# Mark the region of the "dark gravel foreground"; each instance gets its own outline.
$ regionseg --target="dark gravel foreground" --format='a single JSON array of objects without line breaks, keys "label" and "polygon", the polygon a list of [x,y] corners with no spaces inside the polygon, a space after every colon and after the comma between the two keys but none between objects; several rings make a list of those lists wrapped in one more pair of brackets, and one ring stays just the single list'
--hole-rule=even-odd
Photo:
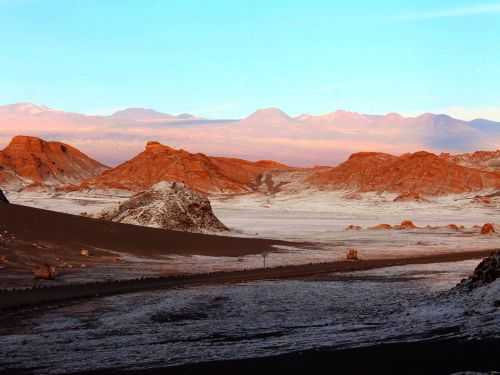
[{"label": "dark gravel foreground", "polygon": [[[255,375],[260,373],[315,374],[325,373],[340,374],[383,374],[436,375],[451,374],[464,371],[469,371],[489,373],[500,370],[500,339],[488,339],[484,340],[439,340],[411,343],[385,344],[361,348],[337,350],[329,349],[324,349],[305,351],[270,357],[200,363],[179,366],[138,370],[123,368],[74,373],[70,375],[152,375],[175,374],[217,374],[221,375],[250,374]],[[24,370],[0,370],[0,375],[19,375],[32,374],[30,369]]]}]

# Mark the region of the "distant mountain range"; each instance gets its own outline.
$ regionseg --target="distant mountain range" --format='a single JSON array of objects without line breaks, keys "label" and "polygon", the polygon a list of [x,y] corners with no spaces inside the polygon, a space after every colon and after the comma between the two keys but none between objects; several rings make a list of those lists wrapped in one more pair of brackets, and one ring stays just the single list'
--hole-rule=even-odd
[{"label": "distant mountain range", "polygon": [[0,144],[6,145],[14,135],[23,134],[68,142],[107,164],[114,165],[129,159],[141,151],[145,142],[151,139],[179,148],[221,156],[236,157],[251,160],[270,159],[297,166],[330,165],[339,163],[353,153],[362,151],[385,152],[396,154],[426,150],[438,153],[443,152],[460,153],[481,150],[495,150],[500,148],[500,123],[484,119],[464,121],[442,114],[424,114],[414,117],[405,117],[395,113],[383,115],[369,115],[341,110],[321,115],[306,114],[293,117],[276,108],[261,109],[243,119],[207,119],[188,114],[172,115],[145,108],[128,108],[106,116],[93,116],[56,110],[28,103],[0,106]]},{"label": "distant mountain range", "polygon": [[166,122],[173,121],[194,120],[198,119],[194,116],[189,114],[181,114],[176,116],[174,115],[162,113],[151,109],[139,108],[129,108],[113,113],[109,118],[113,119],[134,122]]}]

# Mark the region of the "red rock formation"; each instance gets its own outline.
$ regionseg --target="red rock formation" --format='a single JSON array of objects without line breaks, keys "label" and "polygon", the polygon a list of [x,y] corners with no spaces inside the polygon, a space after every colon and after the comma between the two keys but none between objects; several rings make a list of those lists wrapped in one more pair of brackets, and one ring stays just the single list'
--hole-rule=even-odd
[{"label": "red rock formation", "polygon": [[481,170],[486,171],[500,171],[500,149],[495,151],[478,151],[471,153],[453,155],[446,153],[440,154],[440,157],[457,164],[467,167]]},{"label": "red rock formation", "polygon": [[326,189],[346,189],[364,192],[368,191],[405,193],[410,192],[419,194],[438,195],[476,191],[488,188],[500,188],[500,173],[487,172],[461,166],[429,152],[422,151],[411,154],[406,154],[399,157],[381,153],[360,153],[354,154],[345,162],[336,167],[313,172],[307,180],[310,184]]},{"label": "red rock formation", "polygon": [[481,229],[481,234],[491,234],[496,232],[494,228],[493,224],[489,223],[485,223]]},{"label": "red rock formation", "polygon": [[283,170],[289,167],[272,161],[263,161],[253,162],[237,159],[221,157],[210,157],[200,153],[193,154],[181,149],[174,149],[156,142],[148,142],[144,151],[132,159],[104,173],[96,178],[90,179],[84,182],[81,187],[112,188],[121,188],[134,191],[144,190],[161,181],[174,181],[181,182],[193,189],[203,192],[222,192],[227,193],[251,191],[257,184],[262,173],[271,170],[279,169]]},{"label": "red rock formation", "polygon": [[355,249],[348,249],[346,255],[346,259],[349,260],[354,261],[358,261],[359,259],[358,251]]},{"label": "red rock formation", "polygon": [[409,220],[406,220],[402,222],[401,223],[398,227],[398,229],[406,230],[409,229],[416,229],[417,227],[413,222]]},{"label": "red rock formation", "polygon": [[59,142],[47,142],[39,138],[23,136],[16,136],[4,150],[0,151],[0,184],[7,186],[11,183],[23,186],[32,184],[37,185],[49,185],[76,184],[85,179],[96,176],[106,169],[107,167],[92,159],[73,147]]}]

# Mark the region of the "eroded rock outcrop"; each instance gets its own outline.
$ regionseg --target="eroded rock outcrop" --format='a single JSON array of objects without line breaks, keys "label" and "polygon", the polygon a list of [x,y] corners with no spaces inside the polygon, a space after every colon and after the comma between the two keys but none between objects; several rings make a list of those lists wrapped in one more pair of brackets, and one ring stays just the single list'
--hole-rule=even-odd
[{"label": "eroded rock outcrop", "polygon": [[483,225],[481,229],[481,234],[485,235],[490,234],[492,234],[496,232],[493,224],[489,223],[487,223]]},{"label": "eroded rock outcrop", "polygon": [[286,170],[290,167],[271,161],[263,161],[251,162],[239,159],[219,157],[212,157],[199,153],[195,154],[181,149],[175,149],[156,142],[148,142],[144,151],[132,159],[104,173],[96,178],[87,180],[82,184],[81,188],[115,188],[136,191],[144,190],[161,181],[175,181],[183,183],[192,189],[207,193],[239,193],[252,191],[258,185],[258,180],[264,172],[274,170]]},{"label": "eroded rock outcrop", "polygon": [[59,142],[48,142],[36,137],[22,136],[15,136],[4,150],[0,151],[0,184],[17,190],[31,185],[36,186],[57,186],[69,184],[77,184],[86,179],[96,176],[108,168],[104,165],[92,159],[72,146]]},{"label": "eroded rock outcrop", "polygon": [[182,183],[162,181],[156,184],[150,189],[137,194],[117,207],[103,212],[98,217],[105,220],[129,224],[165,229],[196,232],[216,232],[228,230],[213,213],[209,200],[203,195],[188,188]]},{"label": "eroded rock outcrop", "polygon": [[319,170],[311,174],[307,182],[322,189],[342,189],[361,192],[386,192],[405,193],[409,192],[422,195],[441,195],[477,191],[490,188],[500,188],[500,174],[461,166],[450,160],[425,151],[405,154],[398,157],[389,154],[370,152],[352,154],[347,161],[336,167]]},{"label": "eroded rock outcrop", "polygon": [[396,229],[407,230],[411,229],[415,229],[418,227],[410,220],[403,220],[399,226],[396,226]]},{"label": "eroded rock outcrop", "polygon": [[500,171],[500,149],[495,151],[476,151],[472,153],[468,153],[462,154],[452,155],[448,153],[443,153],[439,156],[448,160],[460,165],[467,167],[481,170],[486,171]]},{"label": "eroded rock outcrop", "polygon": [[482,260],[480,264],[476,268],[473,273],[469,278],[463,280],[457,287],[458,288],[471,290],[493,282],[500,277],[500,251],[496,251],[486,258]]}]

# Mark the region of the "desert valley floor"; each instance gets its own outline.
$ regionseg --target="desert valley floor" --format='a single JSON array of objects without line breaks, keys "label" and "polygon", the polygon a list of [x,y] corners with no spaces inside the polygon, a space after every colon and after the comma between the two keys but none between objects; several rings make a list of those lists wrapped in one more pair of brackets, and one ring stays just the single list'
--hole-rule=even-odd
[{"label": "desert valley floor", "polygon": [[[500,235],[480,235],[482,224],[500,222],[500,198],[493,198],[488,205],[474,200],[477,193],[433,197],[429,202],[393,202],[396,194],[364,193],[360,199],[345,199],[345,192],[305,192],[297,194],[278,194],[273,196],[257,194],[212,197],[211,201],[214,212],[219,219],[231,229],[229,236],[265,238],[295,242],[309,242],[315,246],[278,246],[266,256],[266,265],[271,267],[284,265],[331,261],[344,259],[347,248],[356,248],[363,259],[394,258],[407,256],[494,249],[500,248]],[[93,214],[128,198],[127,194],[113,194],[91,193],[49,194],[45,193],[14,193],[9,196],[13,203],[74,214]],[[177,272],[205,272],[217,270],[229,270],[262,267],[263,259],[261,254],[239,256],[236,248],[234,257],[170,256],[161,266],[164,271],[173,269]],[[412,221],[418,228],[403,230],[372,229],[379,224],[397,225],[406,220]],[[155,259],[156,268],[162,259]],[[130,262],[142,260],[129,257]],[[362,227],[348,230],[349,226]]]},{"label": "desert valley floor", "polygon": [[[274,280],[269,276],[260,281],[201,285],[104,297],[26,310],[20,314],[6,313],[0,320],[0,346],[7,349],[0,352],[0,367],[21,373],[52,374],[95,370],[138,371],[165,367],[189,372],[192,364],[260,357],[264,358],[285,356],[298,351],[306,353],[310,350],[354,350],[392,343],[433,343],[450,340],[455,344],[497,339],[500,332],[497,308],[499,283],[467,293],[459,293],[452,288],[472,273],[483,256],[500,247],[500,236],[495,233],[485,235],[480,233],[482,224],[500,222],[500,216],[495,196],[487,205],[474,199],[475,194],[464,194],[433,198],[426,202],[393,202],[395,195],[367,193],[356,199],[345,199],[345,192],[310,191],[298,194],[214,196],[211,201],[215,214],[230,229],[229,236],[287,241],[245,254],[237,252],[216,256],[189,254],[146,257],[114,252],[122,261],[118,264],[103,262],[63,274],[54,285],[72,282],[104,281],[110,278],[133,278],[148,276],[256,269],[282,266],[340,261],[344,260],[348,248],[356,248],[362,261],[378,260],[406,259],[403,265],[358,271],[325,273]],[[129,197],[114,193],[23,193],[9,193],[12,203],[75,214],[91,215]],[[17,273],[1,280],[19,287],[30,286],[30,276]],[[379,224],[396,225],[410,219],[418,228],[382,230],[370,229]],[[476,364],[455,362],[441,370],[482,369]],[[444,255],[441,259],[412,263],[411,258]],[[461,261],[447,261],[447,255],[469,254]],[[498,347],[495,340],[489,351]]]}]

